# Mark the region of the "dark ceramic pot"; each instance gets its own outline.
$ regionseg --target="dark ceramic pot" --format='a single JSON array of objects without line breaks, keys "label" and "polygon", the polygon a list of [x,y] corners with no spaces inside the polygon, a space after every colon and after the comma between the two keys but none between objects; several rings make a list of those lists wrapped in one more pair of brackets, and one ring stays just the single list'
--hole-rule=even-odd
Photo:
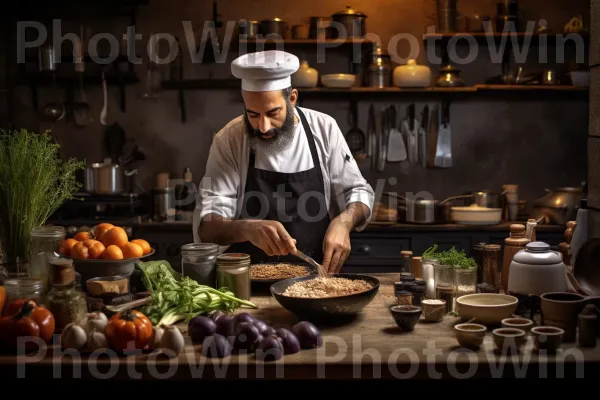
[{"label": "dark ceramic pot", "polygon": [[409,305],[395,305],[390,307],[390,311],[398,327],[406,331],[412,331],[419,320],[421,316],[422,312],[422,308],[417,306]]}]

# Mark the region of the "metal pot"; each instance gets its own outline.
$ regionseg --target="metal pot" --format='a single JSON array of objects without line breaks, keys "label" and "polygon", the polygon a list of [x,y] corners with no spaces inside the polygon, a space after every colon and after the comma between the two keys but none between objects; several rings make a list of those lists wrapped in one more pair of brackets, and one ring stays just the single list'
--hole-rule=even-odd
[{"label": "metal pot", "polygon": [[129,171],[125,171],[121,165],[109,163],[94,163],[85,169],[85,181],[84,185],[86,192],[94,194],[122,194],[125,190],[124,180],[125,175],[130,176],[138,172],[137,170]]},{"label": "metal pot", "polygon": [[504,204],[504,197],[507,191],[500,192],[496,192],[489,190],[483,190],[479,191],[466,193],[465,194],[472,196],[472,202],[468,205],[475,204],[480,207],[493,208],[503,208]]},{"label": "metal pot", "polygon": [[546,195],[534,201],[531,218],[535,219],[540,223],[564,225],[571,220],[575,220],[580,201],[583,197],[584,193],[582,188],[572,187],[561,187],[550,190],[546,189]]},{"label": "metal pot", "polygon": [[245,38],[254,38],[258,35],[259,31],[259,22],[254,20],[247,20],[243,19],[238,22],[240,34]]},{"label": "metal pot", "polygon": [[271,19],[265,19],[260,21],[260,27],[259,25],[260,34],[264,36],[268,36],[273,39],[287,39],[289,35],[289,28],[287,22],[279,18],[276,17]]},{"label": "metal pot", "polygon": [[398,205],[399,215],[399,221],[417,224],[441,224],[451,222],[451,205],[453,200],[466,198],[470,198],[470,195],[465,195],[453,196],[441,201],[432,199],[408,199],[402,196],[392,193],[383,193],[384,195],[396,198],[401,201]]},{"label": "metal pot", "polygon": [[341,39],[350,38],[361,38],[365,36],[366,32],[366,15],[351,8],[351,6],[347,4],[346,10],[340,11],[332,15],[332,23],[333,37]]}]

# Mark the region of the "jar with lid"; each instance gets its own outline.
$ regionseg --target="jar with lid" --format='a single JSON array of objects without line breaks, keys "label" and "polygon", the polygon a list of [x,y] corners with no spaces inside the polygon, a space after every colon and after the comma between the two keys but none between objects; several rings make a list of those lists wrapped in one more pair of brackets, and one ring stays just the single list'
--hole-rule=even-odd
[{"label": "jar with lid", "polygon": [[76,278],[75,270],[72,260],[64,258],[57,258],[51,262],[51,276],[52,286],[47,296],[47,304],[55,319],[55,332],[60,333],[69,323],[82,324],[88,311],[86,296]]},{"label": "jar with lid", "polygon": [[54,256],[54,252],[58,253],[61,241],[65,239],[66,235],[66,231],[63,227],[55,226],[40,226],[32,230],[30,234],[31,240],[29,258],[30,277],[41,280],[43,285],[43,294],[47,293],[51,285],[50,278],[50,258]]},{"label": "jar with lid", "polygon": [[412,299],[413,305],[421,307],[422,303],[423,298],[424,299],[426,287],[425,282],[421,280],[416,280],[412,285],[410,289],[412,294]]},{"label": "jar with lid", "polygon": [[217,289],[217,281],[216,262],[219,251],[219,245],[210,243],[190,243],[181,246],[181,272],[183,276],[187,276],[196,281],[200,284],[212,287]]},{"label": "jar with lid", "polygon": [[436,258],[424,256],[421,260],[421,264],[422,278],[426,283],[426,297],[431,299],[436,298],[435,289],[435,283],[434,266],[439,264],[439,260]]},{"label": "jar with lid", "polygon": [[477,272],[478,268],[454,268],[455,286],[455,294],[456,298],[464,295],[476,293],[477,279]]},{"label": "jar with lid", "polygon": [[412,305],[413,303],[413,297],[411,291],[406,290],[402,290],[398,292],[397,293],[398,305]]},{"label": "jar with lid", "polygon": [[367,70],[367,74],[365,83],[367,87],[382,88],[391,86],[392,74],[391,59],[389,54],[384,53],[381,47],[377,46],[375,50],[370,54],[371,60]]},{"label": "jar with lid", "polygon": [[16,300],[24,300],[31,299],[42,305],[44,304],[43,289],[43,284],[41,280],[32,278],[23,278],[15,278],[4,280],[4,287],[6,296],[3,310],[0,311],[6,312],[9,304]]},{"label": "jar with lid", "polygon": [[251,260],[249,254],[237,253],[226,253],[217,257],[217,279],[219,288],[227,287],[237,297],[244,300],[250,300],[251,294],[250,266]]},{"label": "jar with lid", "polygon": [[412,274],[412,258],[413,254],[412,251],[406,250],[402,251],[401,250],[402,259],[401,270],[401,274]]},{"label": "jar with lid", "polygon": [[453,309],[453,304],[455,287],[454,282],[454,268],[449,265],[436,264],[434,268],[435,294],[435,298],[445,300],[447,308],[447,312],[451,312]]},{"label": "jar with lid", "polygon": [[501,272],[501,264],[502,250],[500,245],[494,244],[488,244],[484,246],[483,259],[482,284],[483,283],[494,286],[498,289],[502,289]]}]

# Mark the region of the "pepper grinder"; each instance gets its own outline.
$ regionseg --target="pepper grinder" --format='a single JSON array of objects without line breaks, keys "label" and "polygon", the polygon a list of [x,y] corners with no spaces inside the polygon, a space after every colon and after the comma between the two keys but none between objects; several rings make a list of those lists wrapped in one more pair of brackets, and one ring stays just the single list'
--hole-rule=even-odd
[{"label": "pepper grinder", "polygon": [[505,239],[501,276],[502,285],[505,293],[508,293],[508,280],[510,267],[513,257],[518,251],[523,250],[530,240],[525,237],[526,227],[522,224],[510,224],[510,236]]},{"label": "pepper grinder", "polygon": [[596,347],[596,332],[597,322],[596,307],[592,304],[587,304],[578,316],[578,342],[580,346],[585,347]]},{"label": "pepper grinder", "polygon": [[572,268],[572,255],[571,242],[574,231],[576,227],[576,221],[569,221],[566,225],[566,229],[564,233],[564,237],[565,241],[559,244],[559,249],[563,257],[563,261],[567,267],[571,272]]}]

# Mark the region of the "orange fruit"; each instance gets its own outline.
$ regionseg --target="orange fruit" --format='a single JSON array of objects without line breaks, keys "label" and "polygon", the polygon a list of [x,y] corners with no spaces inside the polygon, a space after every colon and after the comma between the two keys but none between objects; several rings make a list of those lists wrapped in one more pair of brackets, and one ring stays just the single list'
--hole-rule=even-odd
[{"label": "orange fruit", "polygon": [[95,241],[89,249],[89,258],[92,259],[99,259],[102,257],[103,253],[105,250],[105,246],[99,241]]},{"label": "orange fruit", "polygon": [[123,258],[127,259],[132,258],[136,258],[140,257],[144,255],[143,249],[140,245],[130,242],[121,248],[123,254]]},{"label": "orange fruit", "polygon": [[89,247],[85,246],[84,242],[78,242],[72,247],[71,252],[71,257],[77,259],[88,259],[89,257]]},{"label": "orange fruit", "polygon": [[115,245],[109,245],[108,247],[107,245],[102,255],[102,259],[113,260],[120,260],[124,258],[122,250],[117,246]]},{"label": "orange fruit", "polygon": [[114,227],[106,231],[102,236],[102,243],[107,247],[113,245],[120,248],[129,242],[128,236],[124,229],[120,227]]},{"label": "orange fruit", "polygon": [[67,257],[71,255],[71,251],[74,245],[78,243],[78,241],[72,238],[68,238],[68,239],[63,240],[60,242],[59,249],[59,254],[60,254]]},{"label": "orange fruit", "polygon": [[74,240],[79,241],[84,241],[92,238],[90,232],[78,232],[73,238]]},{"label": "orange fruit", "polygon": [[101,223],[95,227],[94,231],[93,231],[95,239],[98,240],[102,240],[102,238],[103,234],[114,227],[114,225],[109,223]]},{"label": "orange fruit", "polygon": [[143,250],[143,255],[145,255],[149,254],[152,250],[150,245],[146,240],[142,239],[135,239],[130,242],[139,245]]}]

